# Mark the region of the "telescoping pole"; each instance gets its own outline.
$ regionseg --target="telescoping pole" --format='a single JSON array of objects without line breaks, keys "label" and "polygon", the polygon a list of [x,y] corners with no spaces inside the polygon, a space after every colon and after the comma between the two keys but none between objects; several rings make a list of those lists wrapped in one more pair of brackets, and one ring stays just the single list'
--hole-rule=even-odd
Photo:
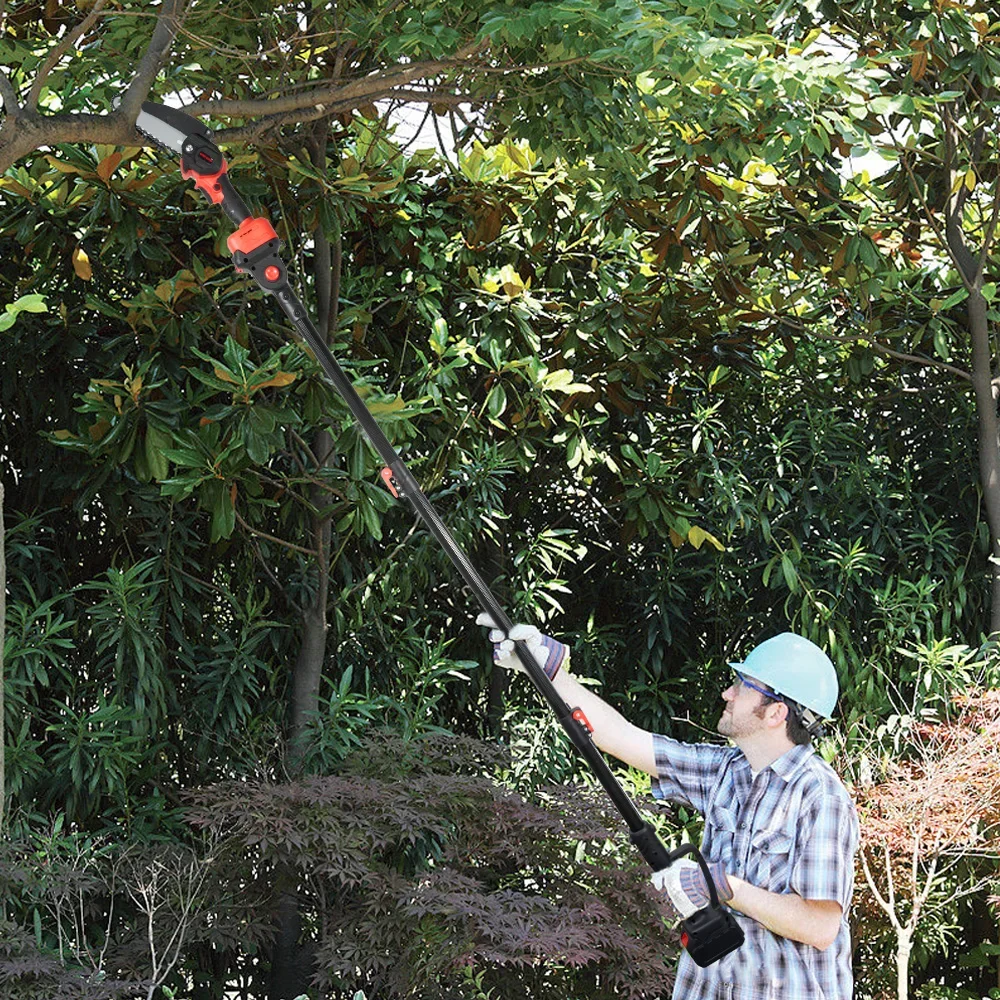
[{"label": "telescoping pole", "polygon": [[[282,244],[268,219],[252,215],[233,187],[227,173],[227,165],[208,128],[184,112],[145,101],[136,123],[137,129],[165,151],[180,154],[182,175],[190,180],[238,226],[227,240],[237,270],[249,274],[265,292],[273,294],[285,315],[313,353],[334,388],[346,402],[365,435],[386,465],[381,476],[394,496],[407,500],[431,531],[497,627],[508,634],[514,625],[450,532],[357,393],[289,284],[286,266],[279,255]],[[574,745],[589,764],[629,827],[631,840],[654,871],[662,870],[685,854],[694,854],[705,876],[711,895],[710,905],[683,922],[682,944],[698,964],[705,966],[718,960],[743,944],[744,934],[730,912],[720,905],[714,883],[700,852],[689,843],[671,852],[629,798],[591,738],[592,727],[581,709],[569,709],[523,640],[513,645],[530,678],[550,705]]]}]

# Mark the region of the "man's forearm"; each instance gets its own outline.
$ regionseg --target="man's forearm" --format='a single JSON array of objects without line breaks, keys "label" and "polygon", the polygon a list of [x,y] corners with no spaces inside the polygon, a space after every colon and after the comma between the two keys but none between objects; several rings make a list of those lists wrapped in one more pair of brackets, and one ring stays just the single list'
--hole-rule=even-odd
[{"label": "man's forearm", "polygon": [[652,736],[631,724],[613,707],[579,683],[577,679],[564,670],[559,672],[553,680],[556,690],[570,708],[581,708],[593,728],[592,738],[598,748],[647,773],[654,773],[655,769]]},{"label": "man's forearm", "polygon": [[729,874],[728,879],[734,895],[727,905],[757,921],[777,935],[824,950],[831,944],[839,930],[841,918],[841,907],[834,901],[807,900],[795,893],[776,893],[765,890]]}]

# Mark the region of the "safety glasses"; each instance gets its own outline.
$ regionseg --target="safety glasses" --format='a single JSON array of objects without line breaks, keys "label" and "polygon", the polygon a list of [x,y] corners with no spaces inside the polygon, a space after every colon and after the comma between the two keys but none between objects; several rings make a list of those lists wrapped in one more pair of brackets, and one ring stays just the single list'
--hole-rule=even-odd
[{"label": "safety glasses", "polygon": [[733,672],[738,680],[739,684],[762,694],[770,698],[775,698],[775,693],[755,684],[738,671],[734,670]]}]

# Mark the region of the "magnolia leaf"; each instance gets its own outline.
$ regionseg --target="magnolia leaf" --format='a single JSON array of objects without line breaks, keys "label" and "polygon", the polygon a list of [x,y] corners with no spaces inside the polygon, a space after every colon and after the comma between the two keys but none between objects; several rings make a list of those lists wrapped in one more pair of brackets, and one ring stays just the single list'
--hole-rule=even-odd
[{"label": "magnolia leaf", "polygon": [[572,372],[567,369],[558,369],[547,374],[542,381],[542,387],[548,390],[570,394],[581,392],[596,392],[593,388],[587,384],[572,382]]},{"label": "magnolia leaf", "polygon": [[398,412],[405,408],[405,403],[401,395],[397,395],[393,400],[384,402],[375,402],[367,405],[367,409],[374,415],[383,415]]},{"label": "magnolia leaf", "polygon": [[434,321],[432,328],[432,333],[429,339],[430,345],[438,357],[443,356],[447,347],[448,333],[448,328],[447,321],[442,317],[437,317]]},{"label": "magnolia leaf", "polygon": [[97,421],[87,429],[93,442],[99,441],[111,427],[110,422],[102,418]]},{"label": "magnolia leaf", "polygon": [[11,305],[6,306],[8,310],[13,308],[17,311],[21,311],[33,313],[43,313],[49,310],[44,300],[44,296],[40,294],[34,293],[19,298]]},{"label": "magnolia leaf", "polygon": [[87,253],[79,246],[74,249],[72,256],[72,262],[75,273],[81,279],[85,281],[91,280],[92,276],[92,268]]},{"label": "magnolia leaf", "polygon": [[225,382],[235,385],[242,385],[242,383],[226,368],[217,365],[212,369],[216,377]]},{"label": "magnolia leaf", "polygon": [[106,185],[123,158],[121,152],[115,152],[110,155],[101,161],[97,168],[97,175]]},{"label": "magnolia leaf", "polygon": [[[283,387],[293,383],[297,376],[295,372],[284,372],[278,371],[274,376],[263,382],[255,384],[249,387],[249,392],[255,392],[261,389],[272,386],[279,387]],[[217,367],[215,370],[220,378],[225,378]]]},{"label": "magnolia leaf", "polygon": [[95,176],[91,171],[82,169],[74,165],[61,160],[52,155],[46,155],[45,158],[49,164],[61,172],[68,174],[79,174],[86,178],[91,178]]},{"label": "magnolia leaf", "polygon": [[31,200],[32,196],[32,192],[14,179],[10,178],[0,178],[0,187],[4,187],[23,197]]},{"label": "magnolia leaf", "polygon": [[716,538],[710,533],[698,526],[692,526],[688,533],[688,540],[695,549],[700,549],[701,545],[706,541],[712,545],[719,551],[725,551],[725,546]]},{"label": "magnolia leaf", "polygon": [[47,312],[48,308],[41,294],[34,293],[18,298],[15,302],[6,304],[4,313],[0,313],[0,333],[13,326],[20,312],[31,312],[36,313]]}]

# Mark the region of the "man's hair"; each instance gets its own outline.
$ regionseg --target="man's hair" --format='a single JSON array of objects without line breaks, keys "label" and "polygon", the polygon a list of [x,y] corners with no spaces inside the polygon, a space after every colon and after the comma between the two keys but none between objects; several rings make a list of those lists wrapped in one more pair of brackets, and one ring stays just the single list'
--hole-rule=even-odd
[{"label": "man's hair", "polygon": [[760,704],[753,710],[759,718],[763,718],[765,710],[769,705],[784,701],[788,708],[788,713],[786,717],[786,735],[790,741],[797,745],[811,746],[811,736],[803,724],[801,719],[799,710],[795,703],[776,694],[770,695],[760,694]]}]

